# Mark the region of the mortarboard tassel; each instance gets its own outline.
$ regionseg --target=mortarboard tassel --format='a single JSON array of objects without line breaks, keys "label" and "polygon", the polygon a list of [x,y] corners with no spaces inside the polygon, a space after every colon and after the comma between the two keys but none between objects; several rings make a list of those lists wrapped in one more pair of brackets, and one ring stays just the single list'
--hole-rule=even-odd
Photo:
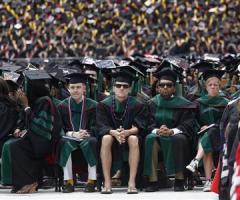
[{"label": "mortarboard tassel", "polygon": [[97,84],[95,80],[94,81],[94,100],[97,101]]},{"label": "mortarboard tassel", "polygon": [[89,95],[89,83],[87,79],[86,84],[86,96],[88,99]]},{"label": "mortarboard tassel", "polygon": [[103,75],[100,69],[99,71],[98,76],[97,80],[98,78],[98,85],[97,83],[98,88],[97,88],[99,92],[104,92],[103,89]]}]

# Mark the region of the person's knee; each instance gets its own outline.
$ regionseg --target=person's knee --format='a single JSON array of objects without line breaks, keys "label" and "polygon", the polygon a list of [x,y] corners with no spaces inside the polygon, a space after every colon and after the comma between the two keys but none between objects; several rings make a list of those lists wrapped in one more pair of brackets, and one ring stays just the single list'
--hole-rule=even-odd
[{"label": "person's knee", "polygon": [[96,145],[97,145],[98,142],[96,138],[95,137],[91,137],[88,139],[91,144]]},{"label": "person's knee", "polygon": [[113,137],[110,135],[104,135],[102,138],[101,146],[104,147],[108,147],[112,145],[113,141]]},{"label": "person's knee", "polygon": [[173,138],[173,142],[174,142],[179,145],[183,146],[187,145],[188,141],[186,136],[182,134],[176,134],[178,135],[174,135]]},{"label": "person's knee", "polygon": [[155,138],[157,138],[157,135],[153,133],[149,134],[148,134],[145,139],[147,141],[149,141]]},{"label": "person's knee", "polygon": [[138,147],[138,143],[139,145],[138,141],[139,143],[138,138],[138,137],[134,135],[130,135],[128,138],[128,143],[130,148],[133,147]]}]

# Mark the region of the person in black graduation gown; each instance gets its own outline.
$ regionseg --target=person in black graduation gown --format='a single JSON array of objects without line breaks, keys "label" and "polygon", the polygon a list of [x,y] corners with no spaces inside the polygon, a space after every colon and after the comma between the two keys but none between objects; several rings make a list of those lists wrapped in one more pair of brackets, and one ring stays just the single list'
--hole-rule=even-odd
[{"label": "person in black graduation gown", "polygon": [[162,152],[164,164],[168,175],[175,174],[175,178],[174,191],[184,191],[184,170],[187,163],[190,159],[190,153],[192,150],[191,144],[194,140],[195,136],[194,123],[195,125],[194,116],[195,105],[183,97],[174,95],[176,91],[175,86],[177,78],[177,74],[170,69],[166,68],[158,72],[156,76],[159,80],[158,86],[160,95],[159,93],[149,101],[149,106],[150,108],[152,121],[149,130],[150,134],[146,138],[145,142],[144,171],[144,175],[148,177],[149,184],[145,191],[149,192],[153,192],[159,189],[157,170],[159,151]]},{"label": "person in black graduation gown", "polygon": [[1,155],[2,159],[1,172],[1,183],[4,185],[12,185],[11,167],[10,160],[10,146],[13,141],[18,138],[22,137],[23,134],[24,136],[25,130],[24,110],[22,104],[21,99],[26,98],[26,96],[20,88],[20,87],[17,83],[12,80],[8,79],[6,81],[9,91],[9,96],[1,95],[3,99],[5,97],[9,105],[7,106],[11,106],[11,109],[7,111],[4,107],[3,105],[2,109],[6,113],[1,117],[1,121],[3,124],[5,126],[0,129],[4,131],[9,130],[9,134],[4,137],[0,139],[1,147]]},{"label": "person in black graduation gown", "polygon": [[15,130],[17,125],[18,113],[18,107],[16,101],[13,100],[9,95],[9,88],[7,83],[4,79],[0,77],[0,119],[1,117],[0,124],[0,157],[2,154],[2,149],[5,142],[10,138],[10,134],[13,134]]},{"label": "person in black graduation gown", "polygon": [[27,78],[27,95],[28,99],[26,98],[24,103],[26,114],[26,119],[27,133],[21,138],[13,142],[10,147],[11,156],[12,178],[13,190],[17,193],[32,193],[37,191],[38,183],[41,178],[43,163],[47,155],[53,152],[60,137],[61,127],[61,121],[56,108],[49,97],[49,86],[45,80],[50,78],[44,70],[35,70],[33,71],[27,71],[25,74]]},{"label": "person in black graduation gown", "polygon": [[85,96],[86,90],[86,84],[89,78],[87,74],[79,73],[73,73],[66,76],[69,79],[68,84],[68,89],[70,93],[70,97],[62,101],[58,106],[59,112],[61,116],[63,122],[63,126],[65,134],[68,138],[61,138],[59,145],[58,152],[59,153],[58,164],[63,168],[64,178],[65,184],[64,182],[63,193],[69,193],[74,191],[74,187],[72,165],[79,163],[80,164],[88,166],[88,180],[84,192],[94,192],[95,190],[97,174],[96,173],[96,167],[98,159],[98,145],[96,137],[96,108],[97,102]]},{"label": "person in black graduation gown", "polygon": [[129,166],[128,193],[137,193],[135,180],[137,173],[140,156],[140,143],[144,136],[145,132],[144,132],[146,125],[147,113],[146,106],[138,101],[135,97],[128,96],[131,90],[130,86],[131,86],[134,75],[126,69],[125,70],[121,70],[111,76],[115,79],[113,89],[114,94],[108,97],[99,103],[97,107],[97,129],[101,142],[100,155],[104,178],[104,187],[102,191],[103,194],[107,194],[112,193],[111,176],[111,172],[115,173],[115,172],[123,167],[123,163],[128,160]]}]

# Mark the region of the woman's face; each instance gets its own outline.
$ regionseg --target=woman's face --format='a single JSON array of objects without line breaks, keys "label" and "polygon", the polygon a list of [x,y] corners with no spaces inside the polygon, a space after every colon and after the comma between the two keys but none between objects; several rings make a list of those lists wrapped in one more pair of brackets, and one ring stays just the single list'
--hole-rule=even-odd
[{"label": "woman's face", "polygon": [[208,95],[209,96],[214,97],[219,95],[220,86],[220,82],[218,78],[214,77],[207,79],[206,84],[206,88]]}]

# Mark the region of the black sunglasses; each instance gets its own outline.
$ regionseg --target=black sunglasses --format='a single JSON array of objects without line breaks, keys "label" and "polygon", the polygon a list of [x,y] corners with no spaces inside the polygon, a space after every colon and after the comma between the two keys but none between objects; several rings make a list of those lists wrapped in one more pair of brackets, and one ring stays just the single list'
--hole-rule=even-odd
[{"label": "black sunglasses", "polygon": [[174,87],[173,86],[173,84],[171,83],[161,83],[160,82],[159,87],[164,88],[166,86],[168,88]]},{"label": "black sunglasses", "polygon": [[115,84],[116,89],[117,88],[119,88],[123,87],[124,89],[128,89],[129,87],[129,85],[127,84]]}]

